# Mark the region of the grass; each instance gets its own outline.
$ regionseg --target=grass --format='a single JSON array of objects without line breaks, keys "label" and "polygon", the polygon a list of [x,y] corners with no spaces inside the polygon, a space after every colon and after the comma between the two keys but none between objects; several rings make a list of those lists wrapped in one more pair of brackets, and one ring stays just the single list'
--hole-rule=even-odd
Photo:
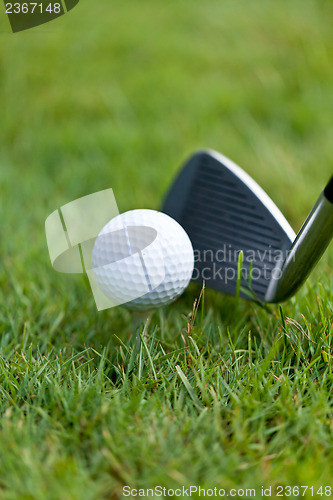
[{"label": "grass", "polygon": [[202,291],[192,283],[179,301],[154,313],[140,352],[136,350],[135,334],[130,313],[120,308],[97,313],[87,282],[80,276],[57,274],[50,266],[44,234],[44,221],[52,211],[75,198],[112,186],[121,212],[135,208],[158,208],[169,184],[188,154],[201,147],[214,147],[240,164],[265,188],[297,230],[331,173],[332,159],[332,5],[329,1],[295,0],[277,2],[184,2],[173,0],[165,4],[130,0],[118,5],[101,0],[95,6],[82,2],[63,18],[25,33],[10,35],[5,17],[1,16],[0,213],[1,226],[0,309],[0,499],[83,499],[121,498],[124,484],[136,488],[199,486],[210,488],[257,488],[281,485],[331,486],[333,422],[332,417],[332,329],[333,306],[332,251],[327,253],[303,289],[287,303],[267,309],[206,290],[195,316],[193,306]]}]

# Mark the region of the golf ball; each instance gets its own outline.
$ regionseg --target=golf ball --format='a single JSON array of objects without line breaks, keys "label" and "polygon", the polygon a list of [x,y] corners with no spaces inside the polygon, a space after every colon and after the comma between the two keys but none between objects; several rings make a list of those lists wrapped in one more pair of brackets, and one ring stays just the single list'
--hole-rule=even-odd
[{"label": "golf ball", "polygon": [[166,214],[157,211],[145,209],[139,209],[126,212],[111,219],[103,228],[96,239],[93,247],[91,263],[95,279],[99,287],[113,305],[121,305],[131,310],[146,311],[171,303],[182,293],[187,286],[192,276],[194,265],[194,255],[191,242],[185,231],[180,224]]}]

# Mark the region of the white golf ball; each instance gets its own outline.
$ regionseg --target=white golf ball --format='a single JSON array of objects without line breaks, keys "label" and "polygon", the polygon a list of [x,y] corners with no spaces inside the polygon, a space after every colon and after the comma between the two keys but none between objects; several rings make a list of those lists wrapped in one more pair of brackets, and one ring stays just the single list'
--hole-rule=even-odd
[{"label": "white golf ball", "polygon": [[192,245],[185,231],[174,219],[163,213],[153,210],[139,209],[126,212],[115,217],[108,222],[101,231],[95,241],[92,253],[92,268],[97,283],[102,291],[114,305],[121,305],[131,310],[145,311],[171,303],[181,294],[187,286],[192,276],[194,265],[194,255]]}]

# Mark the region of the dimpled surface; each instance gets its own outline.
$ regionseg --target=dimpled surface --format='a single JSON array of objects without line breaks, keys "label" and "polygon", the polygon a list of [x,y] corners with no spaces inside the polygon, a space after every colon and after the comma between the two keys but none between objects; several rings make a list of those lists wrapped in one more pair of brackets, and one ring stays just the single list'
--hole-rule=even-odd
[{"label": "dimpled surface", "polygon": [[95,278],[100,288],[114,305],[121,305],[131,310],[143,311],[155,308],[171,303],[182,293],[187,286],[193,273],[194,261],[193,249],[189,238],[184,230],[175,220],[163,213],[151,210],[140,209],[126,212],[117,216],[104,226],[95,241],[92,256],[92,265]]}]

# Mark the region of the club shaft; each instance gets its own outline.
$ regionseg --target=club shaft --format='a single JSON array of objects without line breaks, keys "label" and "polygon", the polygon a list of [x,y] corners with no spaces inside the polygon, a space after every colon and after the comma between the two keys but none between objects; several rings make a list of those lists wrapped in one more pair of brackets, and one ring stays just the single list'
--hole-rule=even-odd
[{"label": "club shaft", "polygon": [[323,254],[332,239],[333,233],[333,204],[332,191],[333,183],[332,179],[319,198],[297,236],[281,268],[272,279],[272,283],[267,292],[266,299],[269,302],[281,302],[291,297],[305,281],[312,270]]}]

